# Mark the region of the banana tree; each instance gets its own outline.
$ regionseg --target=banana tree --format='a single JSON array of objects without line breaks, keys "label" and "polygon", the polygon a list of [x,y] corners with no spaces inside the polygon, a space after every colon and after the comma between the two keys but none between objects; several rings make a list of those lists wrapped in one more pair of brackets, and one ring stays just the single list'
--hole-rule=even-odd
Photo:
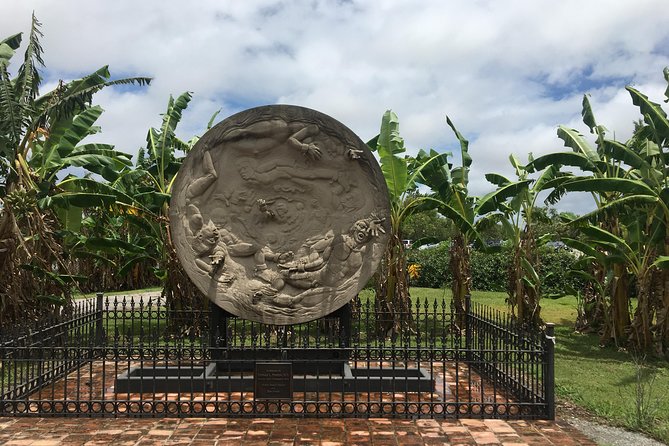
[{"label": "banana tree", "polygon": [[389,109],[383,116],[379,135],[367,143],[370,149],[378,153],[383,174],[389,191],[391,227],[390,240],[382,260],[376,282],[377,312],[380,323],[378,328],[381,335],[390,336],[400,332],[403,324],[411,313],[411,305],[407,275],[406,257],[401,232],[402,223],[412,214],[436,207],[439,203],[435,197],[415,193],[422,178],[421,173],[428,170],[440,170],[445,166],[448,155],[434,152],[429,156],[424,156],[419,159],[407,156],[404,141],[400,135],[398,117]]},{"label": "banana tree", "polygon": [[[631,275],[636,278],[636,287],[638,303],[634,318],[629,331],[622,339],[615,339],[619,345],[626,345],[640,351],[647,351],[653,344],[653,330],[656,325],[654,320],[662,314],[662,303],[661,296],[657,294],[656,285],[662,274],[661,267],[669,257],[658,256],[656,250],[658,239],[662,239],[663,233],[662,224],[655,224],[648,228],[643,220],[640,220],[630,212],[622,220],[626,222],[624,231],[625,237],[620,237],[595,225],[590,224],[581,229],[586,238],[584,242],[571,239],[566,241],[569,245],[578,249],[590,258],[595,258],[604,265],[609,267],[616,264],[625,264]],[[658,345],[658,352],[662,352],[662,346]],[[588,277],[586,272],[583,277]]]},{"label": "banana tree", "polygon": [[503,202],[496,200],[496,212],[490,215],[489,219],[500,222],[510,243],[511,257],[508,274],[509,281],[507,289],[509,305],[521,323],[527,326],[537,326],[541,324],[540,306],[541,292],[541,280],[539,276],[539,248],[547,239],[541,234],[536,234],[536,227],[544,215],[537,206],[538,195],[550,184],[561,180],[567,175],[560,172],[558,167],[554,165],[547,168],[534,180],[530,179],[528,171],[513,154],[509,158],[518,180],[512,181],[499,174],[487,174],[486,179],[500,189],[508,188],[515,184],[515,193]]},{"label": "banana tree", "polygon": [[23,62],[14,78],[10,76],[9,65],[16,49],[20,46],[22,35],[18,34],[0,41],[0,181],[0,282],[7,284],[0,296],[0,316],[6,320],[40,310],[40,302],[62,302],[62,296],[67,296],[72,275],[67,274],[61,245],[56,235],[59,224],[51,205],[51,197],[58,194],[57,181],[59,173],[71,166],[82,167],[90,171],[103,174],[126,162],[128,158],[101,145],[80,144],[81,138],[94,132],[92,124],[102,110],[90,107],[93,94],[103,88],[119,84],[149,84],[149,78],[132,78],[111,80],[108,68],[104,67],[83,78],[68,82],[60,82],[55,89],[41,96],[39,92],[41,80],[39,69],[43,65],[40,24],[34,16]]},{"label": "banana tree", "polygon": [[[449,251],[452,279],[451,286],[453,298],[452,304],[456,317],[456,323],[461,327],[463,322],[465,296],[471,292],[471,281],[470,262],[472,245],[485,249],[479,229],[490,223],[488,215],[508,198],[518,193],[523,187],[524,182],[512,183],[499,188],[483,197],[476,197],[469,194],[468,189],[469,169],[473,161],[468,150],[469,142],[457,129],[448,116],[447,123],[460,143],[461,165],[446,164],[439,166],[428,166],[420,172],[422,183],[431,188],[433,192],[431,196],[439,212],[453,222],[455,232]],[[432,151],[428,153],[420,151],[416,160],[421,164],[435,156],[436,152]]]},{"label": "banana tree", "polygon": [[[139,152],[137,169],[144,174],[139,182],[133,181],[126,186],[135,188],[134,195],[144,208],[149,209],[149,213],[139,213],[138,217],[143,217],[142,223],[150,228],[149,237],[153,238],[157,251],[153,254],[158,260],[156,270],[157,275],[163,285],[163,293],[172,315],[171,320],[176,330],[192,326],[192,321],[179,319],[185,310],[204,298],[189,279],[178,260],[172,239],[169,224],[169,201],[173,182],[184,157],[198,138],[194,138],[187,142],[180,140],[174,133],[192,97],[191,92],[186,92],[175,98],[170,96],[160,129],[151,128],[147,135],[147,146]],[[210,120],[207,128],[211,127],[215,114]]]},{"label": "banana tree", "polygon": [[[88,228],[87,234],[80,234],[72,248],[73,253],[86,257],[94,256],[96,260],[116,268],[116,282],[132,282],[150,269],[163,288],[169,307],[179,308],[187,307],[201,297],[199,292],[194,288],[177,261],[169,232],[168,205],[172,185],[183,158],[198,138],[185,142],[176,137],[175,131],[184,111],[191,99],[191,93],[187,92],[176,98],[170,96],[160,128],[151,128],[147,133],[147,145],[139,150],[137,161],[134,166],[129,166],[111,176],[109,183],[99,183],[87,178],[67,178],[60,187],[67,190],[53,199],[69,200],[87,191],[98,197],[105,197],[108,227],[97,226],[93,232]],[[208,126],[213,124],[214,115]]]},{"label": "banana tree", "polygon": [[[601,149],[620,172],[616,177],[576,177],[562,185],[563,191],[585,191],[600,194],[607,194],[608,201],[600,204],[595,211],[578,219],[577,222],[588,221],[596,223],[603,233],[613,234],[616,244],[624,240],[637,257],[620,255],[614,265],[613,283],[617,285],[615,290],[627,298],[628,291],[625,282],[622,287],[619,282],[621,277],[631,274],[636,278],[638,304],[632,322],[622,330],[614,320],[614,336],[617,341],[624,339],[634,347],[647,351],[654,345],[658,351],[668,352],[669,342],[667,311],[669,307],[669,275],[667,270],[669,249],[669,196],[666,191],[669,185],[665,152],[669,144],[669,120],[659,104],[652,102],[644,95],[632,87],[627,87],[633,102],[641,111],[645,121],[638,124],[633,137],[625,144],[601,137]],[[608,253],[615,252],[612,243],[608,247],[601,243],[596,243]],[[614,319],[620,315],[616,311],[616,301],[612,305]],[[616,225],[610,228],[610,219],[614,216]],[[617,275],[616,267],[624,270],[624,274]]]},{"label": "banana tree", "polygon": [[[468,189],[469,170],[472,163],[472,159],[468,151],[468,142],[455,127],[451,120],[447,116],[447,123],[459,141],[461,156],[461,166],[451,168],[447,176],[450,180],[445,187],[440,187],[443,204],[439,209],[441,213],[451,219],[457,229],[455,236],[452,240],[449,250],[449,264],[452,275],[451,287],[452,291],[452,305],[457,315],[464,315],[464,304],[465,296],[471,292],[471,271],[470,267],[471,257],[471,242],[480,238],[475,226],[474,221],[477,214],[476,198],[469,194]],[[462,326],[462,320],[457,320]]]},{"label": "banana tree", "polygon": [[[572,181],[591,179],[605,181],[609,179],[626,178],[627,172],[621,160],[615,154],[621,152],[612,149],[613,142],[606,138],[606,128],[597,123],[588,96],[584,95],[582,103],[582,120],[596,138],[595,147],[577,130],[562,126],[558,127],[557,135],[572,152],[557,152],[542,156],[529,163],[527,167],[529,172],[539,171],[552,166],[561,166],[580,170],[581,174],[572,174]],[[576,325],[578,329],[601,330],[601,338],[604,343],[611,339],[617,342],[623,342],[631,324],[628,292],[631,279],[624,263],[609,263],[605,265],[593,258],[588,275],[605,281],[605,285],[588,287],[582,299],[582,305]],[[623,192],[614,189],[610,190],[597,188],[585,191],[591,194],[598,210],[602,210],[598,215],[597,224],[603,229],[617,236],[623,235],[618,213],[608,210],[608,204],[615,201],[623,196]],[[550,204],[555,204],[570,187],[562,187],[569,182],[563,177],[547,184],[547,188],[555,188],[545,201]]]},{"label": "banana tree", "polygon": [[[192,328],[194,322],[183,315],[193,314],[183,311],[192,307],[204,298],[188,277],[177,258],[169,226],[169,202],[173,184],[184,157],[196,142],[198,137],[185,141],[178,138],[175,132],[184,112],[192,98],[191,92],[185,92],[175,98],[170,95],[160,128],[150,128],[147,133],[146,146],[139,150],[137,161],[133,169],[126,169],[110,186],[119,193],[115,209],[126,224],[126,240],[119,240],[118,248],[127,252],[124,263],[120,266],[119,275],[131,274],[135,275],[149,265],[162,286],[174,332]],[[218,113],[214,113],[206,128],[210,129]]]}]

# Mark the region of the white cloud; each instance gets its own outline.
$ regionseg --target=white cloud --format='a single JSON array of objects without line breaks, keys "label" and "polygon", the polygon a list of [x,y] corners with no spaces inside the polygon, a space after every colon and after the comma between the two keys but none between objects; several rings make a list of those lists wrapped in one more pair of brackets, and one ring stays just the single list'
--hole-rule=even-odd
[{"label": "white cloud", "polygon": [[[44,48],[50,81],[78,76],[108,64],[115,76],[149,75],[155,78],[149,89],[101,92],[95,99],[107,110],[100,120],[104,132],[97,137],[129,152],[144,144],[147,128],[158,125],[169,95],[193,90],[194,98],[178,133],[184,138],[203,131],[213,111],[221,109],[220,120],[242,108],[269,103],[289,103],[311,107],[335,117],[367,140],[377,132],[383,112],[390,107],[398,114],[407,147],[460,151],[444,117],[448,114],[469,141],[473,159],[472,190],[478,194],[489,190],[482,174],[493,171],[511,175],[507,157],[512,152],[525,160],[528,152],[538,154],[563,147],[555,132],[560,123],[588,132],[580,120],[581,96],[589,91],[597,118],[621,139],[627,138],[638,114],[623,86],[630,82],[659,103],[666,86],[660,70],[669,63],[668,9],[662,0],[613,1],[541,0],[477,1],[435,0],[419,2],[401,0],[377,2],[316,0],[311,2],[259,1],[121,1],[110,2],[25,0],[4,5],[0,26],[6,34],[28,30],[32,9],[44,24]],[[561,206],[566,209],[588,209],[585,198],[569,197]]]}]

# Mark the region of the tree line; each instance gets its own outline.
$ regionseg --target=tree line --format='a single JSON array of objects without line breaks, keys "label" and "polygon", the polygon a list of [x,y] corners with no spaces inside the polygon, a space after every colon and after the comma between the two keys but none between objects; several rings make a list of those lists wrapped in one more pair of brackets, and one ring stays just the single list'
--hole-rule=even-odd
[{"label": "tree line", "polygon": [[[472,248],[488,251],[505,248],[508,256],[508,300],[511,310],[522,324],[533,327],[542,324],[540,302],[543,284],[540,274],[540,249],[549,241],[559,240],[581,254],[569,273],[584,285],[572,290],[582,302],[576,328],[599,331],[603,343],[666,355],[669,350],[669,173],[667,161],[669,141],[669,121],[663,108],[635,88],[627,86],[633,104],[643,117],[636,123],[632,138],[623,142],[607,137],[608,130],[596,120],[587,94],[582,99],[582,121],[596,139],[593,145],[576,129],[559,126],[556,133],[567,149],[522,162],[513,154],[508,157],[516,178],[508,178],[496,173],[484,175],[495,189],[479,198],[468,192],[468,176],[472,162],[467,141],[447,116],[446,121],[459,141],[461,162],[457,165],[450,161],[450,154],[420,151],[416,157],[406,157],[397,116],[389,110],[383,117],[380,136],[371,143],[388,144],[377,148],[391,195],[395,236],[386,257],[387,273],[377,286],[379,296],[408,301],[406,253],[400,230],[403,219],[432,208],[450,220],[452,227],[448,256],[454,307],[460,314],[472,284]],[[583,216],[565,215],[562,227],[547,233],[539,231],[546,218],[541,204],[553,205],[570,192],[586,192],[592,195],[597,209]],[[492,227],[502,232],[506,244],[500,247],[488,247],[483,234]],[[432,192],[424,195],[416,193],[418,185],[427,186]],[[549,193],[543,204],[538,201],[540,192]],[[669,69],[664,69],[664,78],[669,84]],[[665,102],[669,101],[669,90],[667,86]]]}]

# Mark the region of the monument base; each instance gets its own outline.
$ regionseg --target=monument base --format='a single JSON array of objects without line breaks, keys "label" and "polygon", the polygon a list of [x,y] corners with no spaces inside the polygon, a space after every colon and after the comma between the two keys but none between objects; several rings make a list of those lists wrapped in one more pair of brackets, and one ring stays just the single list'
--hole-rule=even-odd
[{"label": "monument base", "polygon": [[344,371],[344,364],[349,360],[351,349],[334,349],[292,348],[272,349],[255,348],[251,350],[247,350],[236,348],[216,351],[212,351],[212,362],[216,363],[219,372],[253,371],[255,363],[264,362],[291,362],[294,375],[325,375],[329,374],[342,375]]},{"label": "monument base", "polygon": [[[255,392],[256,378],[253,370],[248,370],[253,363],[246,361],[236,361],[212,362],[204,366],[171,366],[162,368],[135,366],[118,376],[115,381],[115,393],[191,393],[214,392]],[[323,369],[317,364],[311,364],[307,367],[303,367],[293,361],[292,392],[362,393],[375,392],[431,392],[434,388],[434,382],[430,374],[423,368],[352,367],[346,362],[341,362],[336,366],[342,368],[340,373],[333,371],[335,364],[323,364]],[[300,374],[299,370],[318,370],[313,374]]]}]

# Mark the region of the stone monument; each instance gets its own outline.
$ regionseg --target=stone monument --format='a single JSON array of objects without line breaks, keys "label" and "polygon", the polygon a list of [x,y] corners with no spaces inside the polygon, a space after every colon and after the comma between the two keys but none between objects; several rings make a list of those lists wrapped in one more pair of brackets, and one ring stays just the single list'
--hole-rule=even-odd
[{"label": "stone monument", "polygon": [[186,157],[173,186],[170,212],[171,232],[180,262],[195,285],[218,306],[234,315],[259,322],[282,325],[306,322],[330,314],[350,301],[364,286],[376,269],[384,252],[390,230],[388,194],[384,178],[376,160],[368,148],[351,130],[332,118],[316,111],[296,106],[274,105],[250,109],[229,117],[208,131]]}]

